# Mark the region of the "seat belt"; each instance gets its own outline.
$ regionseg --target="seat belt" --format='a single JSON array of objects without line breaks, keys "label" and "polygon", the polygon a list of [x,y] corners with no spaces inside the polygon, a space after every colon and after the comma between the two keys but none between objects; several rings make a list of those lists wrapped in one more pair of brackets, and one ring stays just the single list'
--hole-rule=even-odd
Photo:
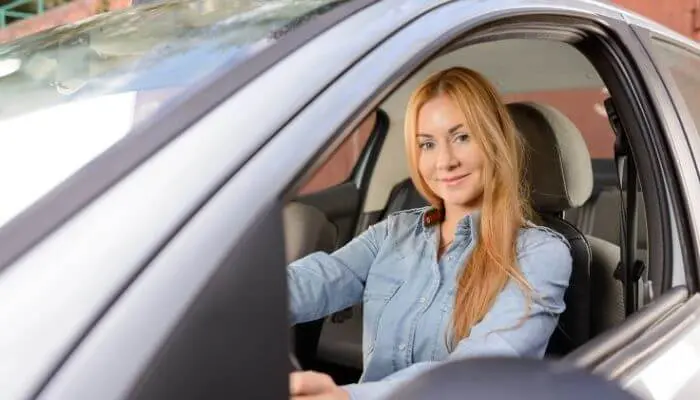
[{"label": "seat belt", "polygon": [[629,143],[611,98],[607,98],[604,102],[605,108],[612,128],[615,135],[614,156],[621,199],[620,250],[620,260],[613,276],[623,284],[626,316],[631,314],[638,308],[639,294],[639,281],[642,277],[646,268],[645,263],[637,258],[637,173],[636,166],[630,152]]}]

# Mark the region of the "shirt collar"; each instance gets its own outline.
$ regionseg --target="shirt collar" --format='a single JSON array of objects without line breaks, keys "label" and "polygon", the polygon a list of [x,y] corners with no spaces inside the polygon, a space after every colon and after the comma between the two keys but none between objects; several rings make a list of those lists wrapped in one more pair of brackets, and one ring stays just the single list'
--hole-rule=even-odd
[{"label": "shirt collar", "polygon": [[[476,210],[467,215],[458,222],[455,234],[455,238],[470,240],[478,235],[478,230],[481,218],[481,210]],[[419,226],[425,235],[427,240],[431,238],[431,233],[435,231],[435,227],[438,227],[438,222],[435,222],[435,218],[441,221],[441,216],[439,211],[432,207],[428,207],[421,212]]]}]

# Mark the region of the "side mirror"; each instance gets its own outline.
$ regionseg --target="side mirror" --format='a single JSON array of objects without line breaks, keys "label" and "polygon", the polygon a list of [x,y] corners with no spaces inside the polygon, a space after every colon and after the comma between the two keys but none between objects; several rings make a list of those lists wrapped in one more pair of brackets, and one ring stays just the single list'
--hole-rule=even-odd
[{"label": "side mirror", "polygon": [[449,400],[478,399],[501,400],[552,400],[556,399],[579,400],[601,399],[612,400],[634,400],[638,398],[612,382],[583,370],[552,360],[519,359],[515,358],[476,358],[445,363],[417,377],[404,385],[390,396],[391,400],[413,400],[434,399]]}]

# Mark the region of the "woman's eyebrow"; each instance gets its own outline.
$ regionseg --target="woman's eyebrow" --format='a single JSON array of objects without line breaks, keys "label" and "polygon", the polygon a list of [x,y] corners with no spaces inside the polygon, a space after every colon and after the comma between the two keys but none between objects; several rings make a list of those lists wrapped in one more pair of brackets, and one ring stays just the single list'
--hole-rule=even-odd
[{"label": "woman's eyebrow", "polygon": [[449,129],[448,132],[449,134],[453,134],[454,133],[458,130],[462,128],[463,128],[463,124],[458,124]]},{"label": "woman's eyebrow", "polygon": [[[448,129],[447,134],[450,135],[454,134],[456,132],[464,127],[464,125],[460,123],[460,124],[454,126]],[[433,135],[426,133],[421,132],[417,133],[418,138],[419,137],[429,138],[433,138]]]}]

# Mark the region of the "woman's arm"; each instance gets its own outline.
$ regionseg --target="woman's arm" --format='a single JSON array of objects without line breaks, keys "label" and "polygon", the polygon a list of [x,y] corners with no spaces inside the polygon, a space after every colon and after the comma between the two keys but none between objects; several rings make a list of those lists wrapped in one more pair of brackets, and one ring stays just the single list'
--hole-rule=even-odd
[{"label": "woman's arm", "polygon": [[[572,265],[572,260],[568,244],[553,233],[538,229],[536,234],[526,240],[518,256],[519,265],[527,280],[534,290],[532,303],[528,311],[525,296],[518,285],[511,281],[497,298],[493,306],[484,319],[473,327],[469,336],[459,342],[446,361],[482,356],[543,357],[549,340],[557,324],[559,315],[565,310],[564,293],[569,284]],[[405,381],[439,364],[439,362],[420,362],[393,374],[380,381],[349,385],[342,387],[349,392],[351,398],[359,400],[383,398]]]},{"label": "woman's arm", "polygon": [[320,252],[313,253],[290,264],[287,270],[287,277],[289,292],[291,321],[292,325],[299,323],[316,320],[361,302],[365,282],[371,265],[376,257],[387,234],[388,219],[370,227],[363,233],[341,248],[331,254]]}]

